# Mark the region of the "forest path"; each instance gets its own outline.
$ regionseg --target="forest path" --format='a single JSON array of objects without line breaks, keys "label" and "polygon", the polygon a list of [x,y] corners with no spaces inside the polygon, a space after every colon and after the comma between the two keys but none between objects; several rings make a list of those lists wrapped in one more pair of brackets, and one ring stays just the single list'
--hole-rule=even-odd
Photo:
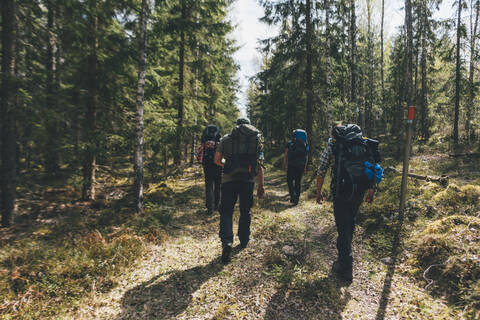
[{"label": "forest path", "polygon": [[[236,237],[231,263],[224,265],[220,263],[220,243],[218,237],[219,213],[209,216],[204,214],[203,181],[196,173],[179,180],[176,195],[178,210],[172,222],[177,231],[160,245],[149,245],[148,252],[134,271],[119,276],[119,284],[113,291],[101,294],[97,293],[87,300],[82,308],[70,313],[73,319],[299,319],[430,319],[444,309],[442,301],[426,304],[422,302],[432,298],[426,294],[404,275],[394,271],[390,290],[388,286],[383,290],[387,267],[374,258],[364,238],[364,231],[358,226],[354,244],[355,263],[353,284],[348,285],[338,280],[329,270],[336,256],[335,242],[336,232],[330,202],[317,206],[310,191],[303,192],[299,206],[293,207],[289,206],[284,172],[271,172],[266,175],[266,198],[256,202],[252,212],[252,236],[248,248],[240,251]],[[378,308],[383,296],[384,300],[386,308]],[[234,229],[238,220],[238,207],[235,214]]]}]

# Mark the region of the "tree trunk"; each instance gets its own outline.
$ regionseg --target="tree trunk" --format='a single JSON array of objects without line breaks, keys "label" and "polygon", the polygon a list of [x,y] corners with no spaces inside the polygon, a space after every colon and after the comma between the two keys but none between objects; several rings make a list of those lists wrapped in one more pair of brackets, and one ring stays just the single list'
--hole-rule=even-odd
[{"label": "tree trunk", "polygon": [[46,174],[50,177],[54,176],[58,173],[59,165],[59,139],[57,117],[58,108],[56,72],[57,72],[57,49],[56,38],[54,29],[55,23],[55,9],[53,1],[49,0],[47,3],[47,30],[48,34],[47,49],[46,74],[47,74],[46,95],[46,116],[44,120],[47,133],[47,138],[45,148],[45,158],[44,156]]},{"label": "tree trunk", "polygon": [[357,77],[356,54],[356,19],[355,0],[350,0],[350,33],[350,59],[351,81],[351,86],[350,103],[352,104],[353,112],[360,112],[357,103]]},{"label": "tree trunk", "polygon": [[461,25],[461,19],[462,1],[460,0],[458,2],[457,30],[456,41],[456,66],[455,89],[455,103],[453,133],[453,141],[455,149],[458,146],[459,128],[458,129],[459,119],[460,98],[461,66],[460,48],[461,38],[461,33],[460,29]]},{"label": "tree trunk", "polygon": [[[178,109],[177,121],[176,138],[176,149],[174,155],[174,160],[176,165],[180,165],[182,161],[182,145],[181,147],[182,142],[184,113],[184,82],[185,48],[186,43],[185,40],[185,33],[183,25],[180,32],[179,64],[179,68]],[[182,26],[186,18],[186,7],[185,0],[181,0],[181,10]]]},{"label": "tree trunk", "polygon": [[384,74],[384,13],[385,9],[384,0],[382,0],[381,9],[381,28],[380,37],[381,42],[380,47],[381,45],[380,52],[380,62],[381,84],[381,94],[382,118],[386,128],[386,117],[385,96]]},{"label": "tree trunk", "polygon": [[430,135],[430,126],[428,118],[427,83],[427,58],[428,56],[426,40],[427,34],[427,26],[428,22],[427,11],[427,5],[426,0],[423,0],[422,5],[422,18],[421,51],[421,86],[420,109],[420,133],[423,139],[428,140]]},{"label": "tree trunk", "polygon": [[15,107],[16,86],[15,71],[14,45],[15,37],[14,31],[15,19],[15,0],[1,0],[2,22],[2,62],[1,85],[1,103],[0,118],[2,130],[1,137],[1,174],[0,178],[1,184],[1,198],[2,226],[7,227],[11,226],[15,209],[17,176],[16,150],[16,139],[15,124],[16,120]]},{"label": "tree trunk", "polygon": [[138,80],[136,104],[136,139],[135,162],[135,179],[134,183],[135,197],[135,205],[137,212],[141,212],[143,209],[143,132],[143,114],[144,112],[143,107],[144,91],[146,68],[146,36],[147,14],[148,7],[147,0],[142,0],[140,17],[139,18],[139,33],[138,37],[139,45],[138,74]]},{"label": "tree trunk", "polygon": [[326,14],[325,19],[325,26],[326,40],[325,47],[327,59],[326,72],[325,76],[326,84],[326,89],[327,123],[327,134],[329,134],[333,124],[332,114],[331,91],[331,79],[330,75],[331,71],[330,67],[331,65],[330,42],[331,44],[330,33],[330,26],[329,22],[330,10],[330,5],[329,0],[325,0],[325,10]]},{"label": "tree trunk", "polygon": [[406,60],[406,65],[405,63],[406,68],[405,72],[406,76],[405,97],[405,101],[409,107],[412,103],[413,87],[413,36],[412,13],[412,9],[411,0],[406,0],[405,10],[406,12],[406,29],[407,33]]},{"label": "tree trunk", "polygon": [[[471,2],[472,12],[470,18],[470,28],[471,32],[470,47],[470,52],[469,75],[469,90],[468,101],[466,111],[466,118],[465,129],[467,137],[472,140],[474,133],[471,127],[471,120],[474,107],[475,90],[474,81],[476,46],[477,29],[478,25],[480,6],[480,1],[476,0],[474,5],[472,0]],[[474,23],[472,17],[475,9],[475,21]]]},{"label": "tree trunk", "polygon": [[97,128],[98,89],[97,78],[97,70],[98,60],[97,56],[98,40],[97,36],[98,28],[98,17],[96,0],[92,0],[93,6],[93,16],[91,17],[89,41],[90,53],[88,60],[89,77],[87,87],[88,85],[88,94],[86,110],[86,121],[87,141],[83,169],[83,174],[84,176],[82,196],[85,200],[95,200],[96,168],[96,159],[98,139]]},{"label": "tree trunk", "polygon": [[[311,12],[311,0],[306,0],[306,51],[306,97],[307,95],[306,104],[306,130],[308,135],[310,139],[310,150],[313,150],[313,143],[314,145],[312,128],[313,126],[313,92],[312,69],[312,35]],[[309,163],[311,158],[309,157]]]},{"label": "tree trunk", "polygon": [[373,134],[374,121],[373,120],[373,111],[374,77],[373,45],[372,22],[372,16],[371,18],[372,11],[371,4],[371,0],[367,0],[367,14],[368,24],[367,28],[368,40],[367,42],[368,50],[368,97],[367,108],[365,113],[366,131],[368,135],[372,136]]}]

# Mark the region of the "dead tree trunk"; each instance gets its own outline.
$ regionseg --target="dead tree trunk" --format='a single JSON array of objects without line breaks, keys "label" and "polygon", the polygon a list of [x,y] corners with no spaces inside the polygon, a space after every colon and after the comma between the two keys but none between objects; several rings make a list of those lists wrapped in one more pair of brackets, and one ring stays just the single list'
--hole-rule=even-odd
[{"label": "dead tree trunk", "polygon": [[144,90],[146,70],[146,36],[147,14],[148,7],[147,0],[142,0],[140,17],[139,20],[139,33],[138,37],[139,47],[138,70],[138,81],[136,103],[136,138],[135,161],[134,169],[135,173],[134,189],[135,191],[135,205],[137,212],[141,212],[143,209],[143,146],[143,108]]}]

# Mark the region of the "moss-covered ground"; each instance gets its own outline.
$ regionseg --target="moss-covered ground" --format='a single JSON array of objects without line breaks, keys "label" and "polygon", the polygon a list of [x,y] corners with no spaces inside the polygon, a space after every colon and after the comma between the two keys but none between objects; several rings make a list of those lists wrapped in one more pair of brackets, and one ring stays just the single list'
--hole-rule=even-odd
[{"label": "moss-covered ground", "polygon": [[[0,319],[354,319],[480,319],[480,230],[479,177],[475,175],[476,165],[468,159],[452,159],[446,156],[424,155],[412,158],[411,171],[421,174],[436,175],[446,174],[452,177],[447,189],[433,182],[409,180],[409,194],[405,216],[397,214],[401,178],[394,175],[386,176],[374,204],[361,206],[354,242],[354,279],[352,284],[341,282],[330,270],[336,255],[336,232],[330,201],[319,205],[314,202],[314,180],[311,172],[304,177],[304,190],[299,206],[289,206],[284,173],[272,168],[267,169],[265,199],[256,199],[252,214],[252,238],[248,247],[241,251],[235,238],[232,262],[226,265],[220,264],[220,243],[218,237],[219,214],[207,215],[204,209],[202,174],[200,168],[187,169],[181,177],[149,183],[146,193],[147,207],[145,214],[136,216],[127,204],[132,202],[121,178],[113,181],[110,189],[104,189],[102,199],[92,204],[72,201],[69,190],[48,189],[38,197],[51,193],[51,201],[41,205],[29,198],[22,203],[41,211],[37,215],[25,217],[24,222],[12,230],[0,230]],[[238,222],[238,208],[235,215]]]}]

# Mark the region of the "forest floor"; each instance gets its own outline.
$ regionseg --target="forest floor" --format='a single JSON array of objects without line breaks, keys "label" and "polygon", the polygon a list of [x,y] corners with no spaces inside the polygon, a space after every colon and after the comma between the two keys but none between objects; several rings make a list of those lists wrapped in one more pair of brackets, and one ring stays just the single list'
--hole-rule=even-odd
[{"label": "forest floor", "polygon": [[[82,234],[82,240],[73,240],[73,247],[88,243],[88,252],[64,253],[50,257],[52,261],[27,274],[27,268],[16,278],[12,269],[20,273],[30,254],[20,260],[22,248],[17,246],[16,257],[12,258],[15,246],[12,241],[21,237],[1,230],[0,245],[7,249],[1,255],[0,275],[8,275],[12,290],[24,291],[22,299],[0,300],[0,319],[52,317],[63,319],[475,319],[479,313],[466,313],[462,305],[455,305],[445,292],[431,292],[412,259],[418,256],[410,248],[429,222],[416,217],[431,209],[416,210],[416,203],[409,202],[405,221],[385,211],[394,211],[398,203],[390,203],[397,193],[398,177],[386,178],[384,195],[380,192],[378,205],[362,205],[354,241],[354,281],[350,284],[340,281],[330,270],[336,256],[336,231],[330,201],[318,206],[314,199],[314,180],[311,174],[304,177],[304,191],[299,205],[294,207],[289,205],[284,172],[268,169],[266,177],[266,195],[264,199],[256,199],[252,212],[252,237],[247,248],[241,251],[236,237],[231,263],[224,265],[220,262],[220,242],[218,236],[219,214],[207,215],[204,209],[203,178],[199,167],[185,170],[183,177],[147,187],[147,199],[164,198],[166,203],[149,209],[159,224],[146,217],[134,217],[127,221],[117,217],[107,223],[96,217],[65,233],[71,238],[78,228],[88,228],[90,232]],[[39,293],[32,299],[33,291],[41,288],[42,270],[55,267],[56,273],[67,274],[59,265],[74,264],[82,259],[82,253],[96,266],[83,266],[74,279],[81,275],[87,282],[68,294],[72,299],[59,298],[58,290],[64,290],[61,283],[52,289],[51,298]],[[22,232],[25,239],[34,234],[39,243],[58,237],[54,230],[44,227]],[[422,194],[435,190],[428,198],[445,190],[430,183],[413,181],[410,188],[422,190]],[[426,159],[418,157],[412,161],[413,167],[421,168]],[[457,183],[472,182],[472,176],[461,174]],[[28,309],[20,304],[46,300]],[[480,228],[475,224],[469,223],[477,235]],[[117,205],[117,215],[125,215]],[[233,221],[238,221],[238,208]],[[61,206],[60,211],[69,209]]]}]

